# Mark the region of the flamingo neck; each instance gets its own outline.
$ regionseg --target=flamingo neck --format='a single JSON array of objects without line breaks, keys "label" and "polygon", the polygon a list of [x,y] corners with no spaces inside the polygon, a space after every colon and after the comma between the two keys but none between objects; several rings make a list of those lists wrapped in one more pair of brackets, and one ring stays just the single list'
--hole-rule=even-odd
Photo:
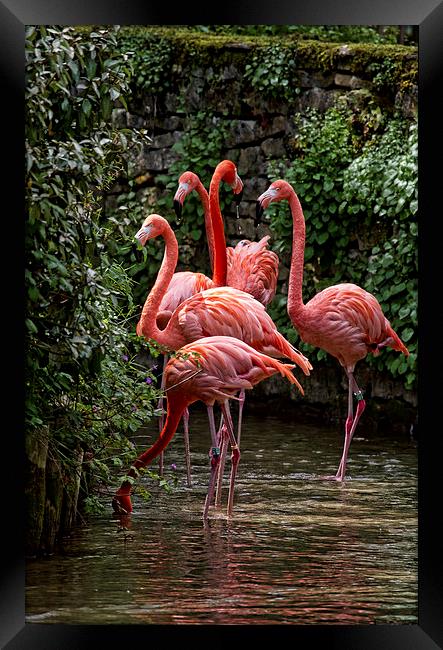
[{"label": "flamingo neck", "polygon": [[219,189],[220,183],[223,178],[225,171],[221,168],[215,171],[210,183],[209,196],[209,203],[213,235],[213,281],[215,286],[226,286],[227,266],[227,261],[226,246],[224,230],[224,225],[219,202]]},{"label": "flamingo neck", "polygon": [[161,345],[169,346],[168,326],[162,330],[158,328],[156,320],[161,302],[168,288],[175,271],[178,259],[178,243],[172,230],[169,226],[163,233],[163,237],[165,242],[165,250],[163,259],[155,282],[144,304],[137,330],[137,334],[141,330],[142,335],[146,338],[151,338],[157,341]]},{"label": "flamingo neck", "polygon": [[295,192],[292,191],[288,201],[290,206],[293,222],[293,234],[292,251],[289,280],[288,285],[288,297],[287,310],[291,320],[304,309],[302,294],[304,259],[305,237],[305,222],[301,204]]},{"label": "flamingo neck", "polygon": [[207,191],[200,180],[198,184],[195,188],[201,199],[204,212],[204,217],[206,234],[208,245],[209,256],[211,269],[213,276],[214,281],[214,239],[213,228],[209,203],[209,196]]},{"label": "flamingo neck", "polygon": [[152,446],[140,455],[133,464],[127,475],[135,477],[138,470],[145,467],[153,461],[167,446],[172,439],[177,429],[187,403],[181,400],[177,404],[175,400],[171,403],[168,399],[168,406],[165,424],[159,436]]},{"label": "flamingo neck", "polygon": [[[165,424],[159,436],[152,446],[137,457],[127,474],[130,477],[135,478],[139,475],[139,470],[150,464],[167,446],[173,437],[177,429],[186,405],[185,401],[176,402],[176,400],[171,404],[168,399],[168,409]],[[132,485],[129,481],[124,481],[117,492],[118,496],[129,496]]]}]

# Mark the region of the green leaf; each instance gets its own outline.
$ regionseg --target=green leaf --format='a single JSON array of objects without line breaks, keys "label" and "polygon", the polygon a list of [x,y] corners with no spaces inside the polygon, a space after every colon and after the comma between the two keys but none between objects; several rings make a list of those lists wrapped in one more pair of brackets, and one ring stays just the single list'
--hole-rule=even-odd
[{"label": "green leaf", "polygon": [[411,310],[409,306],[408,305],[404,305],[399,311],[399,315],[400,319],[404,319],[405,318],[409,315]]},{"label": "green leaf", "polygon": [[86,117],[89,117],[90,113],[91,113],[92,105],[88,98],[85,98],[82,103],[82,110]]},{"label": "green leaf", "polygon": [[405,342],[409,341],[413,336],[414,334],[414,330],[411,328],[407,328],[402,331],[401,339]]},{"label": "green leaf", "polygon": [[31,319],[27,318],[26,320],[25,318],[25,323],[28,329],[28,330],[31,334],[35,334],[38,333],[38,329],[37,328]]}]

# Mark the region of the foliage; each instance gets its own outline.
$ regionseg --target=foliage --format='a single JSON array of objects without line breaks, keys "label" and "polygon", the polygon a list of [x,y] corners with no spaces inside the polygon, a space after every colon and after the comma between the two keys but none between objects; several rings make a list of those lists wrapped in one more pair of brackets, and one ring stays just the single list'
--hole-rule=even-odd
[{"label": "foliage", "polygon": [[153,93],[160,93],[170,88],[171,78],[171,70],[174,64],[174,47],[169,39],[160,37],[149,37],[144,40],[143,47],[140,47],[138,40],[130,36],[121,35],[119,38],[119,46],[122,51],[126,51],[131,58],[134,70],[134,73],[131,80],[132,92],[137,95],[143,95],[144,90]]},{"label": "foliage", "polygon": [[287,47],[283,48],[278,43],[264,48],[257,49],[253,54],[250,61],[245,67],[245,78],[249,80],[255,89],[269,96],[289,99],[300,92],[300,88],[293,84],[296,70],[296,58],[293,51]]},{"label": "foliage", "polygon": [[124,269],[112,259],[113,223],[104,222],[102,211],[103,197],[113,182],[124,174],[128,156],[136,146],[149,142],[144,131],[111,128],[109,120],[115,105],[125,106],[132,71],[129,56],[117,50],[116,28],[93,30],[86,37],[69,27],[55,28],[40,26],[26,29],[26,204],[27,210],[26,235],[27,266],[25,271],[26,289],[26,416],[28,435],[34,435],[42,424],[49,425],[51,450],[65,466],[69,466],[70,450],[81,448],[90,455],[89,464],[95,476],[106,482],[111,478],[111,468],[134,449],[125,437],[153,415],[153,403],[157,396],[152,371],[135,362],[135,354],[147,346],[128,334],[128,322],[135,318],[132,284]]},{"label": "foliage", "polygon": [[[410,388],[415,384],[416,372],[417,289],[417,125],[397,118],[386,123],[380,122],[373,132],[355,133],[353,118],[344,109],[334,108],[321,115],[315,111],[309,111],[306,117],[296,119],[297,135],[293,144],[294,157],[288,161],[269,164],[269,177],[274,180],[280,176],[291,183],[300,198],[306,221],[304,296],[305,302],[323,288],[341,282],[354,282],[376,295],[393,327],[408,346],[411,353],[407,359],[402,355],[381,355],[368,361],[380,367],[388,367],[394,376],[404,375],[406,387]],[[271,226],[276,238],[275,248],[288,266],[292,239],[292,219],[287,210],[276,204],[269,211]],[[286,312],[286,295],[279,295],[269,310],[281,329],[296,343],[298,338],[291,327]],[[300,342],[300,347],[320,359],[326,356],[322,351],[316,351]]]}]

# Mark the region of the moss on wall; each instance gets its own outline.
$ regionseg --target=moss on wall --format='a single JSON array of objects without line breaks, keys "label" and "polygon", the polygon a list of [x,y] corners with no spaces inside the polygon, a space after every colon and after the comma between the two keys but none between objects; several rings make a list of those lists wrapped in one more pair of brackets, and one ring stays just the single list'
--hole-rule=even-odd
[{"label": "moss on wall", "polygon": [[278,36],[257,36],[214,34],[208,34],[188,31],[180,28],[130,26],[121,28],[121,38],[131,40],[147,53],[156,44],[162,45],[173,54],[173,68],[165,69],[164,73],[172,76],[184,66],[194,67],[203,65],[219,70],[229,65],[237,65],[244,68],[251,60],[254,55],[261,54],[264,59],[269,52],[269,65],[272,70],[272,48],[278,48],[295,64],[296,68],[320,72],[335,70],[345,71],[372,80],[384,69],[390,84],[404,90],[417,84],[418,69],[417,48],[402,45],[354,43],[342,44],[303,39],[294,35]]}]

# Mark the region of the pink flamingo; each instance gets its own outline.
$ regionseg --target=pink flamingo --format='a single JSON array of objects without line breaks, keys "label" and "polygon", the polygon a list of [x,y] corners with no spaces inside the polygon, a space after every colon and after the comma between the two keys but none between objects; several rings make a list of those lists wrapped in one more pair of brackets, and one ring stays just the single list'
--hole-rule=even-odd
[{"label": "pink flamingo", "polygon": [[[189,171],[183,173],[179,179],[179,185],[174,198],[174,205],[177,216],[180,216],[184,196],[195,190],[201,198],[204,210],[205,225],[209,247],[209,251],[213,273],[212,279],[203,274],[186,271],[174,273],[169,286],[160,305],[158,318],[165,324],[177,307],[187,298],[203,290],[218,286],[224,286],[226,282],[227,267],[222,250],[221,243],[224,239],[223,223],[218,203],[220,181],[224,181],[232,187],[236,201],[242,196],[243,184],[238,175],[236,165],[231,161],[225,160],[218,164],[214,172],[211,182],[209,195],[197,175]],[[220,220],[222,227],[216,223],[215,231],[218,235],[222,234],[223,239],[218,243],[218,256],[215,252],[216,245],[214,235],[214,220]],[[212,205],[212,213],[209,206]]]},{"label": "pink flamingo", "polygon": [[[305,238],[305,220],[300,202],[292,186],[284,180],[276,180],[257,200],[257,219],[271,202],[285,200],[289,202],[293,220],[293,244],[289,282],[287,310],[292,323],[303,341],[323,349],[336,358],[345,370],[348,381],[348,411],[345,426],[344,448],[339,466],[335,476],[326,478],[344,481],[349,447],[359,419],[365,408],[365,400],[354,376],[355,364],[369,353],[378,355],[383,347],[387,346],[406,355],[410,354],[406,347],[395,332],[384,315],[376,297],[355,284],[343,283],[326,288],[314,296],[307,304],[303,304],[302,291]],[[353,412],[353,399],[354,395],[357,401],[355,418]]]},{"label": "pink flamingo", "polygon": [[[174,272],[167,290],[162,299],[156,319],[159,328],[164,329],[175,309],[187,298],[206,289],[226,284],[226,262],[220,254],[216,257],[216,264],[213,260],[215,247],[213,239],[213,229],[209,207],[209,196],[197,175],[192,172],[184,172],[179,179],[179,186],[174,197],[174,205],[178,217],[183,194],[196,190],[202,201],[204,209],[205,225],[208,239],[211,264],[213,271],[212,279],[202,273],[186,271]],[[226,160],[220,163],[215,170],[211,184],[211,193],[214,202],[218,203],[219,184],[222,180],[231,186],[237,201],[242,194],[243,184],[237,172],[237,168],[233,162]],[[183,415],[186,468],[187,472],[187,485],[191,486],[191,472],[189,438],[189,414],[186,408]],[[163,454],[159,456],[159,474],[163,474]],[[159,420],[159,429],[163,428],[164,419],[162,414]],[[163,372],[169,357],[166,353],[163,360]],[[161,397],[157,407],[163,409],[163,397]],[[164,387],[162,374],[161,390]]]},{"label": "pink flamingo", "polygon": [[[211,462],[211,474],[203,512],[203,520],[207,520],[209,507],[213,498],[216,474],[220,459],[220,439],[217,435],[214,422],[213,407],[215,402],[220,403],[232,452],[230,481],[227,512],[228,516],[232,515],[235,479],[240,456],[239,449],[234,435],[228,400],[234,398],[239,390],[252,389],[254,385],[278,372],[292,383],[299,385],[291,370],[295,365],[283,363],[256,350],[239,339],[228,336],[214,336],[200,339],[184,346],[170,359],[165,369],[165,384],[167,395],[167,416],[163,429],[154,444],[137,458],[127,474],[133,480],[139,475],[139,470],[145,467],[163,451],[172,439],[185,408],[199,400],[203,401],[208,409],[211,438],[211,447],[209,451]],[[112,504],[115,511],[122,514],[132,512],[131,493],[133,481],[124,481],[114,496]]]},{"label": "pink flamingo", "polygon": [[[266,307],[272,300],[275,294],[278,277],[279,258],[276,253],[268,249],[269,235],[265,236],[258,242],[252,242],[248,240],[242,240],[234,247],[226,247],[223,219],[220,208],[219,197],[219,178],[221,174],[226,175],[227,171],[236,169],[231,161],[223,160],[216,167],[210,186],[209,196],[197,175],[192,172],[185,172],[180,179],[179,187],[174,198],[174,207],[177,217],[181,217],[184,201],[187,195],[196,189],[202,201],[204,210],[206,231],[211,262],[216,258],[219,263],[224,250],[226,259],[222,260],[227,269],[226,285],[249,293]],[[238,436],[240,438],[245,394],[242,390],[239,399]],[[242,193],[236,193],[236,202],[239,203]],[[217,244],[218,255],[215,255],[215,240]],[[217,236],[216,240],[214,234],[214,227]]]}]

